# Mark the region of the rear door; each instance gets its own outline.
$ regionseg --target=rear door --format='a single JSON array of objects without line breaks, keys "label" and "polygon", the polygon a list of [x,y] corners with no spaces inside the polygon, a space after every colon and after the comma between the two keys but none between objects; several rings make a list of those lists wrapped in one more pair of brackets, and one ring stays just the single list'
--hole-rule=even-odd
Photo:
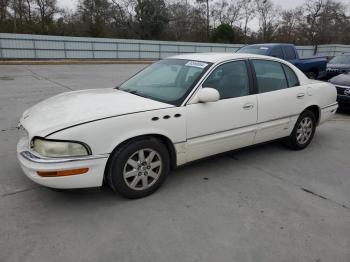
[{"label": "rear door", "polygon": [[252,69],[254,73],[256,86],[258,90],[257,101],[258,99],[258,118],[257,133],[255,139],[255,143],[259,143],[287,136],[289,135],[293,127],[292,118],[299,115],[305,107],[305,99],[306,93],[304,87],[299,85],[298,78],[292,69],[286,65],[275,61],[263,60],[251,60]]}]

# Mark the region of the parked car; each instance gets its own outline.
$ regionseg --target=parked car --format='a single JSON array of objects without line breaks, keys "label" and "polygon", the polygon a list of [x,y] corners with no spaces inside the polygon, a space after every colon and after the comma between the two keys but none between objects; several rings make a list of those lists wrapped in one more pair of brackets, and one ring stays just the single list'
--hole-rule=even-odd
[{"label": "parked car", "polygon": [[326,75],[326,69],[327,61],[326,57],[318,57],[304,58],[300,58],[298,53],[294,45],[290,44],[282,44],[270,43],[268,44],[257,44],[245,46],[237,51],[239,53],[245,53],[265,55],[275,57],[286,60],[291,63],[297,67],[303,72],[311,79],[323,79]]},{"label": "parked car", "polygon": [[346,54],[342,55],[338,55],[331,59],[327,65],[327,78],[329,79],[340,74],[346,74],[350,72],[350,54],[344,55]]},{"label": "parked car", "polygon": [[338,106],[336,100],[336,89],[331,83],[310,80],[298,69],[286,61],[271,57],[245,54],[210,53],[180,55],[154,63],[125,82],[117,88],[87,90],[64,93],[46,100],[25,111],[20,120],[25,136],[19,141],[17,149],[19,162],[26,175],[38,184],[60,189],[69,188],[98,187],[105,181],[114,190],[129,198],[139,198],[150,194],[160,187],[171,169],[189,162],[216,154],[276,139],[282,138],[290,148],[297,150],[307,147],[313,138],[316,127],[332,117]]},{"label": "parked car", "polygon": [[350,109],[350,72],[347,72],[349,73],[339,75],[334,77],[329,80],[332,84],[336,86],[337,92],[337,100],[339,104],[339,107],[346,109]]}]

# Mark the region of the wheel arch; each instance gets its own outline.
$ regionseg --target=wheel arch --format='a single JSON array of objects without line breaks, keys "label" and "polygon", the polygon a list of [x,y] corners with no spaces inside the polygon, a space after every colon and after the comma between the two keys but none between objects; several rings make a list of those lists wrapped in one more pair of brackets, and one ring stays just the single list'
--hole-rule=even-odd
[{"label": "wheel arch", "polygon": [[105,172],[104,176],[105,176],[110,164],[110,160],[113,153],[123,146],[129,143],[134,140],[147,139],[156,139],[161,142],[165,145],[169,153],[170,161],[170,167],[171,169],[175,169],[177,165],[177,159],[176,150],[174,144],[171,139],[163,134],[155,133],[150,133],[148,134],[138,135],[124,139],[117,144],[111,152],[109,157],[105,168]]},{"label": "wheel arch", "polygon": [[311,105],[307,107],[304,110],[304,111],[307,110],[311,111],[315,116],[317,125],[319,124],[321,114],[321,110],[319,106],[315,105]]}]

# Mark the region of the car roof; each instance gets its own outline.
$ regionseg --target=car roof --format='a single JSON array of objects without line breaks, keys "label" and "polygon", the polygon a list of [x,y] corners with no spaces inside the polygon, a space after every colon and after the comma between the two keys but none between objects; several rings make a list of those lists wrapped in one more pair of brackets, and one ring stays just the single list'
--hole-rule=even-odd
[{"label": "car roof", "polygon": [[[262,44],[258,44],[246,45],[249,46],[264,46],[268,47],[283,46],[293,46],[293,44],[283,43],[260,43]],[[245,45],[244,47],[246,47]]]},{"label": "car roof", "polygon": [[204,62],[215,63],[222,62],[227,60],[238,59],[257,58],[264,59],[280,61],[282,61],[282,60],[267,56],[253,54],[241,53],[191,53],[189,54],[184,54],[170,57],[167,59],[179,59],[192,60]]}]

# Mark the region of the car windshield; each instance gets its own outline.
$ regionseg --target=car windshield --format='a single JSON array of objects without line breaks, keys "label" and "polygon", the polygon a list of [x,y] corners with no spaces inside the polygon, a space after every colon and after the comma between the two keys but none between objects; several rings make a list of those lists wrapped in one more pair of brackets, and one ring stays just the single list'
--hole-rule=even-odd
[{"label": "car windshield", "polygon": [[180,105],[203,74],[207,71],[211,64],[210,63],[191,60],[173,59],[165,59],[151,65],[146,68],[122,84],[118,89],[124,91],[137,95],[178,106]]},{"label": "car windshield", "polygon": [[238,50],[237,53],[246,53],[253,54],[266,55],[268,50],[269,50],[269,47],[263,46],[247,46]]},{"label": "car windshield", "polygon": [[332,64],[350,64],[350,55],[344,55],[340,56],[336,56],[332,59],[331,59],[329,63]]}]

